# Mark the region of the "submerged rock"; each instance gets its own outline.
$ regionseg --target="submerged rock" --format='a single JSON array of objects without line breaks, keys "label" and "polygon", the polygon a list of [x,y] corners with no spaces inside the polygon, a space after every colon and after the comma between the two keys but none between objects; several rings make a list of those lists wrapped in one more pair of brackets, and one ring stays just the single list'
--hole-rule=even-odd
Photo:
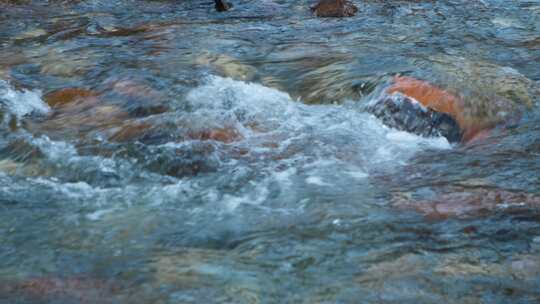
[{"label": "submerged rock", "polygon": [[48,93],[44,97],[44,101],[50,106],[54,108],[63,106],[72,105],[76,102],[80,101],[89,100],[89,99],[94,100],[97,95],[96,93],[85,89],[77,88],[65,88]]},{"label": "submerged rock", "polygon": [[23,55],[32,63],[40,66],[40,73],[51,76],[75,79],[81,77],[91,70],[94,69],[99,59],[100,54],[88,49],[68,49],[62,46],[48,46],[43,45],[35,48],[25,49]]},{"label": "submerged rock", "polygon": [[351,1],[345,0],[320,0],[317,4],[311,7],[317,17],[349,17],[353,16],[357,13],[358,9]]},{"label": "submerged rock", "polygon": [[452,87],[474,91],[480,91],[486,95],[484,99],[477,98],[471,101],[468,106],[474,108],[486,108],[486,106],[478,103],[487,103],[493,108],[494,97],[498,96],[518,105],[523,105],[527,107],[531,107],[540,102],[540,88],[539,84],[523,75],[513,68],[501,66],[488,62],[484,61],[455,56],[435,56],[430,59],[430,64],[444,79]]},{"label": "submerged rock", "polygon": [[215,54],[208,52],[203,52],[203,54],[199,56],[195,60],[196,64],[205,66],[216,70],[219,74],[236,80],[249,81],[253,80],[257,72],[257,71],[254,67],[244,64],[233,58],[227,55],[221,54]]},{"label": "submerged rock", "polygon": [[165,103],[166,101],[165,97],[161,92],[156,90],[146,83],[127,79],[115,81],[110,82],[111,91],[114,95],[114,99],[119,98],[124,101],[124,106],[130,115],[137,117],[143,117],[163,113],[169,110]]},{"label": "submerged rock", "polygon": [[112,298],[118,291],[118,287],[114,284],[103,281],[83,278],[57,278],[42,277],[38,278],[33,278],[17,282],[0,282],[1,287],[0,292],[9,299],[23,299],[30,300],[42,303],[56,302],[81,303],[113,303]]},{"label": "submerged rock", "polygon": [[415,199],[407,194],[400,194],[394,195],[393,202],[394,206],[401,209],[411,209],[416,211],[431,219],[462,218],[476,217],[511,208],[531,208],[536,209],[540,207],[540,197],[527,193],[519,192],[515,192],[499,189],[470,189],[465,191],[461,188],[451,188],[444,193],[433,199]]},{"label": "submerged rock", "polygon": [[[164,255],[153,257],[151,264],[156,282],[163,288],[172,287],[176,289],[181,288],[183,294],[187,295],[195,293],[196,298],[183,300],[181,303],[203,303],[214,302],[219,298],[224,299],[216,302],[231,303],[262,303],[262,297],[264,289],[259,279],[250,272],[235,267],[226,263],[231,259],[226,252],[220,250],[189,248],[184,248],[171,255]],[[211,299],[206,299],[209,295]]]}]

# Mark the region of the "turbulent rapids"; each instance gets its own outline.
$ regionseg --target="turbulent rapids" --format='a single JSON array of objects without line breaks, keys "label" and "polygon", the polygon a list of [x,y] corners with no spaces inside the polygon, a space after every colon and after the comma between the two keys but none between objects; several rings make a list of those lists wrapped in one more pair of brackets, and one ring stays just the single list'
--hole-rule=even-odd
[{"label": "turbulent rapids", "polygon": [[537,303],[540,299],[540,65],[538,58],[540,6],[530,1],[320,1],[231,0],[232,5],[221,1],[0,1],[0,278],[0,303]]}]

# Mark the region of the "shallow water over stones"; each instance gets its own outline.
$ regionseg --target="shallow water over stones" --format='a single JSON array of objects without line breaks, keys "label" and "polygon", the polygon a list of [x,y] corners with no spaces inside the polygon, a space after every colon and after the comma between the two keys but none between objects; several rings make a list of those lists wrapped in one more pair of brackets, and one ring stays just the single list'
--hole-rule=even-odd
[{"label": "shallow water over stones", "polygon": [[[309,8],[316,1],[234,1],[232,10],[216,13],[213,1],[28,1],[0,1],[0,245],[0,303],[435,303],[534,303],[540,301],[540,204],[539,25],[540,6],[532,1],[353,1],[359,9],[355,17],[340,19],[318,19]],[[424,137],[387,127],[364,108],[391,87],[396,75],[422,80],[463,100],[463,120],[486,129],[468,144],[449,143],[444,137]]]}]

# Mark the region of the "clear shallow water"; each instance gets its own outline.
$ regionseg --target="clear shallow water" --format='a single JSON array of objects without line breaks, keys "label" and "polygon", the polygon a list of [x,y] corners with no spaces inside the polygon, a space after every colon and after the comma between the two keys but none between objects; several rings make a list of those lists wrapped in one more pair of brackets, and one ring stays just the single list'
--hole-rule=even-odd
[{"label": "clear shallow water", "polygon": [[[0,112],[3,117],[0,130],[0,302],[95,303],[261,303],[294,302],[317,303],[424,303],[441,302],[533,303],[539,300],[540,271],[539,176],[538,55],[538,3],[527,1],[429,1],[361,1],[358,17],[340,20],[316,19],[309,15],[308,1],[236,1],[233,12],[216,14],[209,3],[156,1],[92,1],[45,3],[30,1],[16,4],[0,2]],[[451,146],[442,138],[427,139],[387,128],[363,110],[363,105],[378,95],[396,72],[422,78],[465,96],[472,114],[488,116],[510,108],[521,113],[519,122],[493,131],[488,138],[465,146]],[[91,90],[98,100],[70,108],[51,108],[43,101],[47,93],[67,86]]]}]

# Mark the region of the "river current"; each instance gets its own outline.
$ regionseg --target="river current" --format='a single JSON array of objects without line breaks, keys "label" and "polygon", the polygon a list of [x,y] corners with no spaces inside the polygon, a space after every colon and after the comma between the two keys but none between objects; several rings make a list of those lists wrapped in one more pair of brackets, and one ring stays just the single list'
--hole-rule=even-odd
[{"label": "river current", "polygon": [[[340,19],[318,19],[309,12],[310,1],[274,0],[235,0],[232,11],[215,13],[212,1],[144,1],[140,0],[0,1],[0,303],[538,303],[540,299],[540,9],[539,1],[465,0],[423,1],[353,1],[360,7],[357,16]],[[512,114],[512,121],[494,128],[486,136],[466,144],[451,144],[443,137],[427,138],[387,127],[364,107],[378,97],[396,74],[417,77],[464,97],[473,118]],[[68,88],[81,97],[71,103],[53,93]]]}]

